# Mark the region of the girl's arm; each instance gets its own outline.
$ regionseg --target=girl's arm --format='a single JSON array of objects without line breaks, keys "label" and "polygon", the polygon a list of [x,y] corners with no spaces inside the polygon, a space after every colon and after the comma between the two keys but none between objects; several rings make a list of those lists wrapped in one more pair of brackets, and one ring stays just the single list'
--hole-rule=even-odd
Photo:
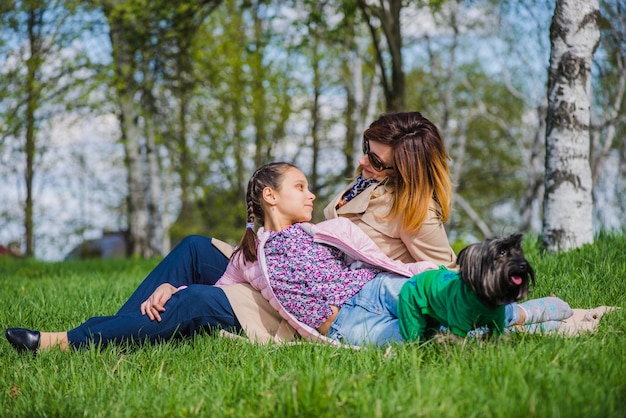
[{"label": "girl's arm", "polygon": [[243,272],[243,265],[242,267],[243,260],[240,253],[231,258],[226,270],[219,280],[214,284],[217,286],[223,286],[241,283],[248,283]]}]

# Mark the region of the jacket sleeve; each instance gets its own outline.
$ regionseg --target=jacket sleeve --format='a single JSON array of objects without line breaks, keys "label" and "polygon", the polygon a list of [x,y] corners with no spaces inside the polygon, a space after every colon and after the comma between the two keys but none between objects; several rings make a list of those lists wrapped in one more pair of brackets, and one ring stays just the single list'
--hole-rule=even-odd
[{"label": "jacket sleeve", "polygon": [[439,267],[430,261],[423,261],[407,264],[400,261],[391,259],[385,254],[380,249],[360,228],[345,218],[337,218],[322,222],[312,227],[314,233],[315,241],[331,245],[340,249],[347,255],[349,261],[361,261],[371,265],[377,267],[408,277],[415,275],[429,269],[436,269]]},{"label": "jacket sleeve", "polygon": [[443,265],[452,270],[457,270],[456,255],[450,245],[445,228],[438,215],[435,207],[431,205],[428,216],[416,234],[410,234],[405,231],[400,231],[400,238],[407,248],[412,257],[416,260],[429,260],[438,265]]},{"label": "jacket sleeve", "polygon": [[240,264],[244,261],[241,260],[240,253],[233,258],[232,257],[226,269],[226,270],[219,280],[214,284],[217,286],[223,286],[241,283],[246,283],[247,281],[242,270],[243,266]]}]

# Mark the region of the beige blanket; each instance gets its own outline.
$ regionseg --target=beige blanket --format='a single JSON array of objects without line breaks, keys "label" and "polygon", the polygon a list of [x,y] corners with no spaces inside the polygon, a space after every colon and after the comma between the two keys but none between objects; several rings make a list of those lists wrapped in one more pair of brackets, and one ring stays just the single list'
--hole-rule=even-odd
[{"label": "beige blanket", "polygon": [[606,306],[601,306],[591,309],[573,309],[573,315],[567,319],[562,321],[561,327],[559,328],[558,333],[567,336],[576,336],[586,332],[594,332],[597,330],[600,320],[604,314],[620,308],[616,307]]}]

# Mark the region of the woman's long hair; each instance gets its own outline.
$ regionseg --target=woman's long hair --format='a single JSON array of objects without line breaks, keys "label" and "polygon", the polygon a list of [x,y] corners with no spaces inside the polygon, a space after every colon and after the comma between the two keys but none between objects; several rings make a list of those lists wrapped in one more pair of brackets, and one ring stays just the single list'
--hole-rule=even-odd
[{"label": "woman's long hair", "polygon": [[363,135],[365,140],[379,142],[392,147],[392,163],[395,172],[389,176],[388,184],[393,188],[395,195],[391,210],[386,216],[392,219],[401,219],[401,227],[415,234],[427,217],[431,198],[440,205],[440,218],[443,223],[449,219],[452,194],[452,188],[448,163],[450,159],[438,129],[434,124],[417,112],[399,112],[382,115],[367,128]]}]

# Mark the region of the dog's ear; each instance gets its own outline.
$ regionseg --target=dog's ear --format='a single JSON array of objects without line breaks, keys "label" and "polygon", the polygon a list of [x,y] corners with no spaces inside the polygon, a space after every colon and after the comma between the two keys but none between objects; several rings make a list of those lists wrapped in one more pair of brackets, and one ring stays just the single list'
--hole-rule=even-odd
[{"label": "dog's ear", "polygon": [[487,245],[484,243],[476,243],[468,245],[459,252],[457,258],[457,264],[459,267],[459,271],[464,281],[468,282],[473,289],[479,292],[479,284],[478,286],[474,283],[469,283],[472,277],[481,277],[484,275],[483,270],[481,250]]},{"label": "dog's ear", "polygon": [[507,243],[512,246],[521,245],[522,240],[523,238],[523,234],[519,233],[517,233],[509,236],[508,240],[507,238]]},{"label": "dog's ear", "polygon": [[465,262],[466,264],[466,257],[468,257],[469,247],[471,246],[466,246],[458,253],[456,263],[458,266],[462,266]]}]

